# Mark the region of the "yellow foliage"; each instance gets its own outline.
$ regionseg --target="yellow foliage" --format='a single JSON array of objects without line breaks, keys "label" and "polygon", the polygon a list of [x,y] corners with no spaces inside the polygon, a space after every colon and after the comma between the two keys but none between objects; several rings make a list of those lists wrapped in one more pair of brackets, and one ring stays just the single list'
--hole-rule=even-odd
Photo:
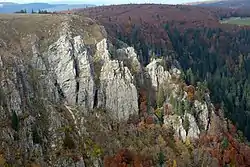
[{"label": "yellow foliage", "polygon": [[31,167],[39,167],[41,166],[35,163],[31,163],[30,166]]},{"label": "yellow foliage", "polygon": [[6,160],[2,154],[0,154],[0,166],[3,166],[6,162]]},{"label": "yellow foliage", "polygon": [[189,137],[187,137],[185,142],[186,146],[190,146],[191,144]]},{"label": "yellow foliage", "polygon": [[187,147],[190,151],[190,149],[193,150],[194,149],[192,143],[191,145],[190,138],[188,136],[185,141],[186,148]]},{"label": "yellow foliage", "polygon": [[157,143],[158,141],[159,145],[163,146],[167,144],[166,143],[163,137],[161,136],[163,135],[159,135],[157,138]]},{"label": "yellow foliage", "polygon": [[188,92],[188,95],[187,96],[190,101],[192,101],[194,98],[194,94],[192,92]]},{"label": "yellow foliage", "polygon": [[94,157],[98,157],[102,155],[103,152],[102,151],[101,147],[96,144],[95,144],[92,151],[91,155]]},{"label": "yellow foliage", "polygon": [[87,151],[89,152],[92,157],[98,157],[102,155],[103,153],[103,151],[101,147],[93,141],[91,139],[87,139],[86,143],[87,147]]},{"label": "yellow foliage", "polygon": [[173,160],[173,167],[177,167],[177,163],[176,160]]},{"label": "yellow foliage", "polygon": [[72,127],[67,125],[68,126],[61,127],[57,129],[57,131],[62,132],[72,132],[73,131]]},{"label": "yellow foliage", "polygon": [[158,108],[155,110],[155,114],[160,118],[161,117],[163,113],[163,109],[162,108]]},{"label": "yellow foliage", "polygon": [[230,167],[237,167],[234,165],[236,164],[231,162],[230,165]]}]

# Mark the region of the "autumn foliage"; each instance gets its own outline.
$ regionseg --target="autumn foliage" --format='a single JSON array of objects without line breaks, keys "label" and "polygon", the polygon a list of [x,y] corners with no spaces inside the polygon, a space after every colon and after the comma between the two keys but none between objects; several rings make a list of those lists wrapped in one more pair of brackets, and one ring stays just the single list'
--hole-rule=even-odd
[{"label": "autumn foliage", "polygon": [[149,124],[154,124],[154,117],[152,116],[147,116],[145,120],[145,123],[151,125]]},{"label": "autumn foliage", "polygon": [[[95,19],[103,25],[104,25],[111,39],[116,39],[119,35],[124,41],[135,40],[128,45],[138,46],[141,50],[142,40],[148,46],[159,46],[164,49],[179,51],[185,46],[195,44],[192,48],[193,52],[199,45],[201,51],[208,47],[207,51],[197,53],[198,60],[195,60],[195,55],[188,55],[186,61],[182,60],[186,66],[196,66],[195,61],[201,62],[205,61],[205,64],[209,63],[202,59],[208,57],[217,62],[219,54],[221,58],[225,57],[225,63],[229,66],[231,73],[236,67],[235,60],[229,56],[228,50],[233,50],[231,43],[241,43],[245,44],[236,48],[240,50],[247,50],[248,44],[244,38],[239,38],[237,32],[243,29],[237,26],[224,24],[220,24],[220,18],[232,17],[238,14],[248,16],[250,11],[233,9],[204,8],[191,6],[171,5],[151,5],[147,4],[137,5],[133,4],[129,5],[121,5],[90,8],[79,11],[81,13]],[[230,125],[230,129],[221,131],[212,135],[208,133],[199,139],[200,147],[204,147],[212,156],[218,160],[220,166],[227,165],[245,167],[250,166],[249,158],[250,150],[249,146],[236,140],[235,134],[237,130],[234,126]],[[137,165],[142,166],[140,156],[136,156],[127,150],[121,150],[114,156],[105,158],[105,166],[128,166],[128,164],[134,166],[135,159],[138,160]],[[153,117],[148,114],[147,90],[141,89],[139,92],[139,105],[140,117],[144,117],[145,124],[153,124]],[[184,91],[186,91],[188,99],[193,102],[196,92],[194,86],[190,85],[188,86],[184,85]],[[171,110],[170,106],[164,106],[164,112],[167,116]],[[207,66],[202,65],[197,71],[201,72],[203,70],[205,75],[207,71],[202,68]],[[216,113],[219,111],[221,103],[215,106]],[[210,73],[213,69],[214,62],[211,62]],[[165,25],[170,26],[167,32]],[[184,53],[180,53],[180,57],[183,58]],[[202,53],[206,53],[205,55],[210,55],[202,57]],[[176,45],[176,49],[173,49],[174,45]],[[249,29],[246,26],[244,29]],[[185,44],[185,39],[188,44]],[[245,33],[248,31],[241,31]],[[148,54],[143,53],[144,56]],[[173,39],[171,41],[171,35]],[[202,43],[202,45],[196,44]]]},{"label": "autumn foliage", "polygon": [[152,162],[149,158],[143,157],[139,155],[135,154],[131,151],[127,149],[121,149],[116,155],[112,156],[106,156],[104,159],[104,167],[150,167],[152,166]]},{"label": "autumn foliage", "polygon": [[249,157],[250,153],[250,147],[247,145],[236,140],[234,134],[233,136],[232,132],[235,132],[235,128],[232,124],[231,127],[232,130],[228,132],[218,133],[218,135],[217,136],[205,135],[200,138],[200,144],[201,144],[206,147],[207,151],[214,157],[218,160],[219,164],[220,167],[222,167],[228,164],[228,165],[240,167],[246,167],[250,166],[250,161]]},{"label": "autumn foliage", "polygon": [[223,17],[232,17],[236,15],[249,15],[249,11],[245,10],[222,9],[218,8],[204,8],[186,5],[178,5],[148,4],[130,4],[128,5],[124,5],[106,6],[82,9],[76,10],[76,12],[81,13],[92,18],[97,20],[103,25],[104,25],[109,34],[113,38],[117,37],[117,32],[129,38],[130,36],[134,37],[138,35],[139,41],[145,41],[145,43],[157,46],[172,48],[172,45],[168,34],[164,29],[164,24],[169,23],[176,27],[180,30],[183,31],[189,28],[205,27],[214,28],[220,27],[229,29],[234,31],[236,27],[228,26],[230,25],[220,24],[219,19]]},{"label": "autumn foliage", "polygon": [[194,86],[190,85],[189,86],[185,86],[184,88],[184,92],[185,90],[187,92],[187,96],[188,100],[193,101],[194,100],[195,90]]},{"label": "autumn foliage", "polygon": [[147,102],[146,93],[147,93],[145,89],[141,89],[139,92],[139,102],[140,106],[139,109],[141,114],[147,113]]}]

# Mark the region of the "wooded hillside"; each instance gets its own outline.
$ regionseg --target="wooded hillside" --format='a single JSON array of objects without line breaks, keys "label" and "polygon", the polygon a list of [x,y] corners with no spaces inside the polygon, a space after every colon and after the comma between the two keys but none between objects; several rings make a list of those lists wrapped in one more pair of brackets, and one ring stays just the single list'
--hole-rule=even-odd
[{"label": "wooded hillside", "polygon": [[240,27],[236,25],[220,24],[219,19],[233,17],[245,17],[250,16],[249,10],[210,8],[191,6],[151,5],[147,4],[141,5],[132,5],[123,5],[96,7],[78,11],[99,21],[106,28],[114,43],[119,39],[135,47],[140,57],[140,61],[145,65],[149,63],[150,57],[155,56],[161,56],[165,58],[168,65],[173,64],[174,60],[178,60],[183,71],[188,75],[194,76],[192,81],[187,78],[191,77],[185,77],[187,83],[194,85],[199,81],[204,82],[210,90],[212,99],[218,108],[223,108],[227,117],[231,119],[234,123],[245,135],[250,140],[250,102],[250,78],[249,74],[250,68],[250,31],[249,27],[245,26]]}]

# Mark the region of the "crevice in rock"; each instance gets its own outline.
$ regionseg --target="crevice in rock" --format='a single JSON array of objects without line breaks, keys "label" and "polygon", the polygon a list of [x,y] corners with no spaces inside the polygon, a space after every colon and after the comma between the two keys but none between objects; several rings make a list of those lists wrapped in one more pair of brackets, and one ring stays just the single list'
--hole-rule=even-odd
[{"label": "crevice in rock", "polygon": [[208,106],[208,121],[207,126],[205,130],[206,132],[210,129],[209,128],[211,121],[211,108],[210,107],[212,106]]},{"label": "crevice in rock", "polygon": [[207,126],[205,130],[206,132],[210,129],[209,128],[211,121],[211,117],[212,111],[211,110],[212,106],[210,100],[209,102],[208,98],[207,96],[204,97],[207,97],[207,98],[205,98],[205,101],[208,108],[208,121]]},{"label": "crevice in rock", "polygon": [[186,136],[187,138],[190,127],[187,129],[185,128],[184,123],[184,119],[187,119],[182,117],[181,118],[181,125],[184,129],[185,133],[186,131]]},{"label": "crevice in rock", "polygon": [[14,62],[15,67],[14,69],[16,76],[16,80],[17,81],[13,80],[13,83],[15,83],[15,86],[18,91],[19,95],[21,99],[21,106],[19,107],[26,108],[24,107],[28,105],[28,93],[29,95],[28,86],[26,84],[27,78],[24,78],[26,75],[24,71],[24,69],[22,69],[22,67],[18,65],[20,63],[21,65],[20,61],[18,64],[18,62]]},{"label": "crevice in rock", "polygon": [[60,86],[56,80],[55,81],[54,85],[57,89],[57,91],[59,95],[60,100],[65,99],[66,98],[64,94],[64,93],[60,87]]},{"label": "crevice in rock", "polygon": [[76,76],[75,74],[76,86],[76,92],[75,90],[76,94],[76,104],[78,104],[78,96],[80,95],[78,95],[80,87],[79,78],[79,70],[80,72],[79,68],[79,64],[78,59],[75,58],[74,61],[74,68],[75,72]]},{"label": "crevice in rock", "polygon": [[79,65],[79,61],[75,55],[75,51],[74,42],[71,40],[70,39],[71,49],[72,49],[70,53],[70,55],[73,60],[73,69],[75,72],[75,76],[76,86],[75,90],[76,96],[75,103],[78,104],[79,98],[79,91],[80,87],[79,78],[80,70]]},{"label": "crevice in rock", "polygon": [[98,89],[96,89],[94,95],[94,99],[93,108],[96,108],[98,104]]},{"label": "crevice in rock", "polygon": [[160,85],[159,82],[159,78],[156,72],[156,76],[157,86],[156,90],[158,94],[159,92],[160,88],[159,90]]}]

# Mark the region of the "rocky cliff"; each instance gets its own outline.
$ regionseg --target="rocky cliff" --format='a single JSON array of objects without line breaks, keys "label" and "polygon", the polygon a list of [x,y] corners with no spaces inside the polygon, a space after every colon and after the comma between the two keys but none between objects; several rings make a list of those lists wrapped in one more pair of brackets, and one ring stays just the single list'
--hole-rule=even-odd
[{"label": "rocky cliff", "polygon": [[[138,108],[137,91],[134,83],[134,79],[128,67],[124,66],[122,61],[115,60],[111,60],[107,47],[107,42],[104,29],[88,18],[80,18],[77,16],[24,16],[20,15],[16,16],[11,16],[3,15],[1,22],[1,74],[1,142],[1,146],[8,155],[19,154],[28,159],[36,153],[38,157],[48,156],[51,161],[54,151],[61,148],[66,134],[59,130],[67,125],[74,126],[79,134],[84,131],[81,122],[84,114],[87,115],[95,108],[100,108],[107,109],[112,118],[119,120],[124,120],[128,119],[130,115],[138,113]],[[133,50],[127,54],[136,59],[136,55]],[[13,143],[13,148],[18,148],[19,151],[9,149]],[[82,109],[80,111],[75,109],[76,106]],[[24,157],[20,157],[21,161]]]},{"label": "rocky cliff", "polygon": [[[181,79],[181,71],[174,66],[167,68],[162,59],[152,59],[146,67],[142,66],[138,60],[138,56],[133,48],[125,45],[111,50],[109,46],[111,46],[104,28],[88,18],[82,16],[70,15],[2,15],[0,22],[0,127],[0,165],[10,164],[20,166],[36,165],[45,166],[113,166],[105,164],[103,159],[105,154],[112,155],[120,148],[124,147],[146,152],[150,149],[160,151],[160,146],[145,149],[146,145],[154,146],[155,141],[167,134],[165,141],[164,149],[176,150],[178,148],[165,146],[167,141],[174,135],[183,142],[198,139],[201,135],[209,132],[216,124],[211,129],[211,117],[222,120],[216,113],[208,94],[201,85],[196,88],[190,85],[186,85]],[[178,151],[168,156],[173,159],[179,156]],[[153,125],[154,130],[147,130],[153,126],[143,125]],[[166,130],[173,129],[173,134]],[[216,163],[211,160],[207,164]]]},{"label": "rocky cliff", "polygon": [[172,67],[169,71],[165,70],[162,64],[163,60],[161,59],[153,59],[150,64],[146,67],[152,81],[152,84],[157,92],[158,96],[157,95],[158,100],[162,100],[162,104],[158,104],[158,108],[159,107],[166,112],[169,112],[164,114],[164,125],[173,127],[176,134],[178,136],[184,141],[188,138],[187,137],[191,139],[198,138],[202,131],[207,131],[210,125],[210,117],[214,112],[214,108],[210,101],[209,94],[204,94],[204,99],[193,99],[193,97],[189,98],[191,93],[194,97],[194,91],[199,89],[191,86],[183,85],[180,80],[181,71],[174,67]]}]

